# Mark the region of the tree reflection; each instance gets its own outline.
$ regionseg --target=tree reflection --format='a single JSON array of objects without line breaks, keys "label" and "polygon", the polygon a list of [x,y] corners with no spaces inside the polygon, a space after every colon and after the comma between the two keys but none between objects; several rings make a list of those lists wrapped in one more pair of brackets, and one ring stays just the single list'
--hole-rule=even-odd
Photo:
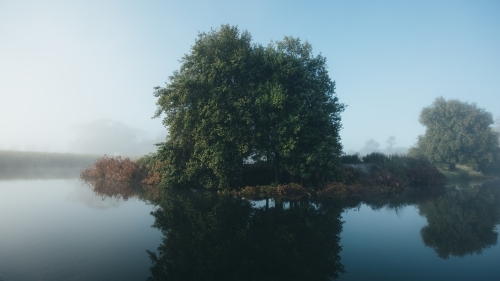
[{"label": "tree reflection", "polygon": [[107,179],[99,179],[91,178],[82,180],[95,194],[95,195],[100,196],[103,200],[107,198],[115,198],[118,202],[121,198],[125,201],[131,198],[138,198],[142,200],[147,199],[151,199],[148,197],[152,197],[145,189],[142,185],[138,184],[134,184],[125,182],[120,182]]},{"label": "tree reflection", "polygon": [[154,226],[162,231],[164,238],[156,253],[149,252],[152,263],[150,280],[327,280],[337,278],[339,273],[344,272],[339,255],[341,248],[339,244],[342,223],[340,219],[341,209],[335,206],[314,204],[307,201],[290,202],[285,208],[283,202],[278,202],[272,207],[255,208],[250,202],[233,197],[198,191],[169,192],[164,196],[160,205],[152,214],[155,218]]},{"label": "tree reflection", "polygon": [[421,234],[424,244],[434,249],[440,258],[447,259],[450,255],[460,257],[470,254],[480,254],[482,250],[497,244],[497,240],[498,234],[495,230],[496,225],[500,223],[500,185],[498,181],[475,186],[460,187],[458,186],[447,192],[445,196],[435,200],[424,202],[419,205],[419,212],[427,218],[428,225],[421,229]]}]

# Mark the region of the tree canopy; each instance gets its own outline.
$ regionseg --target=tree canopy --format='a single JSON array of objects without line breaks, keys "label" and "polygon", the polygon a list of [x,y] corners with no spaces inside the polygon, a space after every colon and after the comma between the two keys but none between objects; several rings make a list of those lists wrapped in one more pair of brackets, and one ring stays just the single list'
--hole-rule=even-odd
[{"label": "tree canopy", "polygon": [[156,87],[154,95],[158,98],[155,118],[164,115],[163,123],[169,131],[168,139],[159,146],[159,156],[168,163],[165,178],[169,184],[199,184],[207,187],[226,188],[240,185],[244,162],[252,161],[263,162],[274,169],[277,183],[281,180],[281,174],[286,173],[291,180],[304,180],[317,183],[332,179],[339,167],[339,158],[342,148],[340,142],[339,131],[341,127],[340,114],[344,109],[335,94],[335,83],[329,78],[325,58],[320,55],[313,56],[311,45],[296,38],[286,37],[265,47],[252,42],[250,34],[233,26],[223,25],[220,29],[205,33],[200,33],[190,52],[181,59],[181,68],[173,73],[165,87]]},{"label": "tree canopy", "polygon": [[443,97],[438,97],[431,106],[425,108],[421,111],[419,122],[426,127],[426,131],[423,136],[419,136],[418,141],[416,146],[410,150],[410,155],[425,157],[434,164],[454,169],[456,164],[463,164],[487,174],[498,173],[500,162],[500,151],[498,133],[494,132],[490,126],[493,124],[492,114],[480,108],[474,103],[471,104],[454,99],[446,101]]}]

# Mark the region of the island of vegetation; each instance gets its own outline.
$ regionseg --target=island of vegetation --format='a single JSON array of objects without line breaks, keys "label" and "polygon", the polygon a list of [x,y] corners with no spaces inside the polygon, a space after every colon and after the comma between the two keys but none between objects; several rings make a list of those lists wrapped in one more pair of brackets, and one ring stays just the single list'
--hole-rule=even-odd
[{"label": "island of vegetation", "polygon": [[325,57],[313,54],[311,45],[296,38],[288,37],[264,46],[252,42],[251,35],[233,26],[223,25],[219,29],[200,34],[191,49],[181,60],[181,68],[173,73],[165,87],[156,87],[154,93],[157,98],[157,110],[154,117],[161,118],[169,133],[165,142],[159,143],[157,152],[135,160],[105,157],[81,172],[82,178],[104,181],[139,182],[146,185],[164,188],[207,188],[249,197],[282,196],[289,197],[311,195],[322,197],[346,196],[374,192],[391,192],[416,187],[429,187],[445,184],[444,171],[455,172],[458,165],[464,165],[485,175],[498,175],[500,170],[500,151],[498,134],[491,129],[492,115],[473,104],[439,98],[430,106],[422,110],[420,121],[427,129],[407,155],[385,155],[377,152],[364,156],[343,154],[339,132],[342,127],[340,114],[346,109],[335,94],[335,82],[329,78]]}]

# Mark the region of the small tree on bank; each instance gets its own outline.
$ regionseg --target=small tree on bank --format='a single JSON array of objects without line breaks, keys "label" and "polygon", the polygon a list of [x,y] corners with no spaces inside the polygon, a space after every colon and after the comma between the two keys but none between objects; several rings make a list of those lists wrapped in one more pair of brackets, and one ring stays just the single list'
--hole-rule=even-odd
[{"label": "small tree on bank", "polygon": [[340,166],[339,158],[341,151],[339,132],[341,127],[340,114],[344,108],[335,95],[335,83],[329,79],[324,56],[312,56],[312,47],[307,43],[301,43],[299,39],[287,37],[282,41],[266,46],[252,44],[248,31],[240,32],[237,27],[223,25],[220,29],[205,33],[200,33],[190,53],[182,57],[180,70],[173,74],[164,88],[156,87],[154,95],[158,96],[156,118],[165,113],[163,121],[169,132],[168,140],[160,145],[158,155],[168,164],[165,171],[165,178],[168,184],[198,184],[206,187],[225,188],[240,186],[244,161],[250,159],[263,161],[275,169],[277,183],[283,171],[295,179],[302,179],[317,183],[331,180]]},{"label": "small tree on bank", "polygon": [[438,97],[431,106],[425,108],[421,111],[419,122],[426,127],[426,131],[423,136],[419,136],[416,147],[410,149],[409,154],[412,156],[423,156],[433,163],[454,171],[456,164],[462,164],[487,174],[498,173],[500,162],[500,152],[498,134],[492,130],[493,119],[491,113],[487,112],[483,109],[478,108],[476,104],[471,104],[454,99],[446,101],[443,97]]}]

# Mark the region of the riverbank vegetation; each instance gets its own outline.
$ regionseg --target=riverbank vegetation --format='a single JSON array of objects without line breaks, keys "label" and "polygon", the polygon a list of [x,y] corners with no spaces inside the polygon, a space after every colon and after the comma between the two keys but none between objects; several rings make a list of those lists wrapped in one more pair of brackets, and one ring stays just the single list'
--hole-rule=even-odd
[{"label": "riverbank vegetation", "polygon": [[[220,189],[219,193],[228,193],[253,199],[273,197],[278,198],[295,199],[305,197],[337,197],[356,196],[371,193],[383,193],[403,191],[412,188],[427,188],[445,183],[445,178],[434,165],[424,159],[417,159],[401,155],[392,155],[388,156],[380,153],[373,153],[360,158],[356,155],[342,156],[342,161],[346,162],[340,170],[341,174],[337,176],[343,180],[329,182],[321,188],[308,187],[296,182],[280,183],[273,182],[273,170],[257,164],[246,164],[243,170],[243,179],[249,179],[249,183],[244,181],[242,187],[236,186],[231,189]],[[151,154],[133,161],[128,158],[112,157],[105,156],[81,172],[81,179],[93,181],[102,180],[109,182],[141,184],[148,190],[159,190],[165,169],[166,164],[160,161],[157,155]]]},{"label": "riverbank vegetation", "polygon": [[112,157],[105,156],[99,159],[93,164],[85,168],[81,171],[80,176],[83,179],[104,179],[124,183],[141,183],[147,185],[158,185],[161,180],[161,163],[155,160],[154,155],[150,154],[151,155],[146,155],[136,160],[131,160],[130,158]]},{"label": "riverbank vegetation", "polygon": [[[486,173],[495,172],[500,154],[498,135],[488,127],[492,122],[492,115],[472,105],[454,100],[447,101],[439,97],[431,107],[423,109],[419,120],[427,127],[426,135],[421,137],[409,155],[389,155],[373,153],[360,157],[356,155],[342,155],[339,131],[342,127],[340,115],[346,106],[338,101],[335,91],[335,82],[330,79],[325,58],[320,55],[313,55],[311,44],[289,36],[265,46],[253,43],[250,34],[233,26],[223,25],[217,30],[200,34],[189,52],[181,60],[180,70],[174,72],[164,87],[156,87],[154,93],[157,98],[157,110],[154,117],[162,117],[169,134],[166,141],[158,144],[157,153],[135,160],[104,157],[81,173],[82,178],[101,178],[122,182],[133,182],[161,188],[205,188],[252,198],[267,197],[300,198],[305,196],[330,197],[356,196],[362,194],[397,192],[412,188],[427,188],[445,184],[446,178],[438,168],[447,167],[452,173],[458,163]],[[393,136],[387,141],[391,149],[395,141]]]},{"label": "riverbank vegetation", "polygon": [[464,165],[457,164],[454,170],[451,171],[447,169],[440,169],[441,173],[446,177],[448,181],[457,181],[482,180],[486,180],[492,178],[492,176],[487,176],[480,172],[476,171],[469,167]]}]

